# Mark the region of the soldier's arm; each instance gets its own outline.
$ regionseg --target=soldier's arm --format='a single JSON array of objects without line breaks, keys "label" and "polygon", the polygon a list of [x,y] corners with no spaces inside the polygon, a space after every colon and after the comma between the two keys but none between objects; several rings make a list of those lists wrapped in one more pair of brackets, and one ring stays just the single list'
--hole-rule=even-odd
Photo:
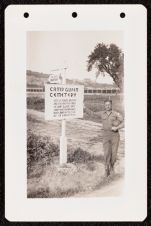
[{"label": "soldier's arm", "polygon": [[123,128],[124,126],[124,121],[123,116],[119,113],[115,112],[116,118],[120,123],[118,123],[120,124],[116,126],[112,126],[112,131],[118,131],[118,130]]},{"label": "soldier's arm", "polygon": [[124,128],[124,122],[121,122],[119,126],[117,126],[117,129],[121,129]]},{"label": "soldier's arm", "polygon": [[117,129],[121,129],[124,128],[124,120],[123,116],[119,113],[117,113],[117,119],[121,122],[117,127]]}]

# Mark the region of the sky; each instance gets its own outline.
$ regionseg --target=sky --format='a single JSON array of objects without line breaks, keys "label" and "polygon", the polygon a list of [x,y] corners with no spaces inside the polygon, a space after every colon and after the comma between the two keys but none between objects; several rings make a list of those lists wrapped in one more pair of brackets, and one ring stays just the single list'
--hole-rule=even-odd
[{"label": "sky", "polygon": [[[85,79],[89,79],[94,81],[96,77],[95,76],[96,70],[94,69],[88,73],[87,68],[87,63],[88,57],[98,43],[110,44],[112,43],[116,44],[119,48],[123,49],[123,33],[119,31],[31,31],[27,33],[27,70],[31,70],[33,71],[40,72],[48,74],[52,73],[52,70],[59,69],[67,67],[66,74],[66,78],[73,79],[78,79],[82,80]],[[106,83],[111,84],[114,82],[110,76],[106,75],[105,77],[101,76],[96,81],[100,83]]]}]

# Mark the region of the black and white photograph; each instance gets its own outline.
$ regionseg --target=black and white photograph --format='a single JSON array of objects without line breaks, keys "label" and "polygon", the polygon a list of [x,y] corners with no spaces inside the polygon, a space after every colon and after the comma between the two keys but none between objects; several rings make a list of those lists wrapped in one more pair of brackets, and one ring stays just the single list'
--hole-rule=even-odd
[{"label": "black and white photograph", "polygon": [[117,197],[122,195],[124,187],[125,161],[125,146],[124,119],[125,115],[124,106],[124,64],[123,31],[27,31],[27,42],[26,88],[27,114],[27,198],[38,198],[103,197]]},{"label": "black and white photograph", "polygon": [[147,12],[144,6],[135,4],[126,5],[122,4],[105,5],[101,4],[91,4],[57,5],[14,5],[7,7],[5,14],[5,216],[9,221],[44,222],[90,222],[143,221],[147,215]]}]

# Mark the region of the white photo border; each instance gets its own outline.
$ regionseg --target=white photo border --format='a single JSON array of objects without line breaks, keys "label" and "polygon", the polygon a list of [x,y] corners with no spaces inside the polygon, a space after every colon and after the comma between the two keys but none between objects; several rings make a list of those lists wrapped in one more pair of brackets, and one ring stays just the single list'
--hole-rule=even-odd
[{"label": "white photo border", "polygon": [[[147,13],[146,8],[142,5],[9,5],[5,11],[5,217],[10,221],[112,221],[143,221],[147,215]],[[124,80],[125,126],[125,187],[123,196],[119,197],[88,198],[36,199],[31,199],[27,198],[27,172],[26,127],[26,44],[26,32],[29,31],[102,31],[123,31],[124,35]],[[78,12],[79,18],[73,19],[71,15],[74,11]],[[124,19],[119,17],[121,12],[125,12],[126,16]],[[26,18],[23,17],[24,12],[28,12],[30,16]]]}]

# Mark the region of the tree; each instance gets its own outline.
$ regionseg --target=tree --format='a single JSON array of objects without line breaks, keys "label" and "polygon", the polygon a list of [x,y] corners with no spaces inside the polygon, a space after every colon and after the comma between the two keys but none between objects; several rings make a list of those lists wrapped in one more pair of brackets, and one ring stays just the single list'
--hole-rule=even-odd
[{"label": "tree", "polygon": [[124,66],[124,55],[120,49],[114,44],[106,45],[104,43],[98,44],[97,44],[93,51],[88,57],[88,61],[87,70],[90,71],[91,71],[94,66],[96,69],[96,79],[102,72],[103,76],[106,72],[109,76],[111,76],[115,84],[122,90],[123,88],[124,69],[123,64]]}]

